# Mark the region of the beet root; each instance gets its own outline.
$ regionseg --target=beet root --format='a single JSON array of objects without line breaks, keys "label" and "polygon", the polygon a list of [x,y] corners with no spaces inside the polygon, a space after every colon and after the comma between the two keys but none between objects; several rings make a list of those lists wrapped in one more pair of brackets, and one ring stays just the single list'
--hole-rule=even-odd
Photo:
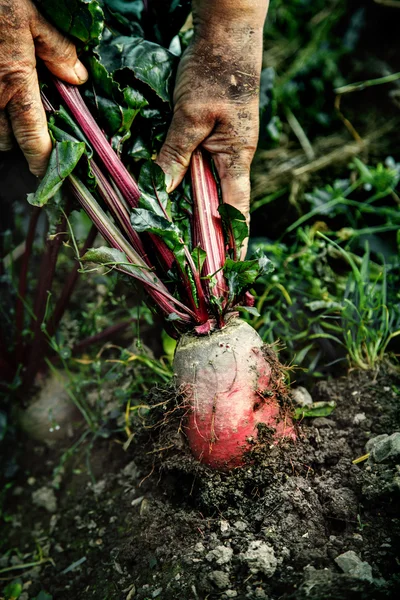
[{"label": "beet root", "polygon": [[[279,404],[275,390],[283,388],[282,372],[268,359],[263,342],[255,330],[245,322],[235,317],[225,327],[207,336],[185,334],[178,343],[174,360],[174,370],[177,384],[189,406],[186,424],[186,433],[193,455],[201,462],[214,468],[227,469],[243,465],[246,460],[246,453],[253,447],[258,435],[258,425],[263,422],[271,434],[271,442],[275,443],[284,438],[295,439],[294,428],[287,409]],[[272,381],[277,378],[281,381]]]}]

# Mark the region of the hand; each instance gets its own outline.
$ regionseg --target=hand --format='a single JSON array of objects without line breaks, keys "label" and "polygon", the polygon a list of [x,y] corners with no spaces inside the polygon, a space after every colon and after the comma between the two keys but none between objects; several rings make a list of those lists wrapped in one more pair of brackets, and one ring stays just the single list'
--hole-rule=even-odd
[{"label": "hand", "polygon": [[[184,176],[190,163],[191,154],[200,145],[212,154],[221,182],[223,200],[239,209],[248,219],[250,199],[250,167],[258,139],[259,117],[259,80],[261,65],[263,19],[257,30],[242,23],[223,29],[221,25],[204,34],[195,34],[194,41],[184,53],[179,66],[174,93],[174,115],[166,140],[157,159],[167,176],[170,191],[176,188]],[[203,31],[208,30],[206,22]]]},{"label": "hand", "polygon": [[74,45],[43,18],[30,0],[0,0],[0,151],[6,151],[12,148],[14,136],[29,164],[30,171],[34,174],[40,176],[44,174],[52,146],[48,132],[45,113],[41,102],[36,65],[36,55],[40,57],[51,72],[58,77],[71,84],[79,84],[85,82],[88,76],[86,69],[78,59]]}]

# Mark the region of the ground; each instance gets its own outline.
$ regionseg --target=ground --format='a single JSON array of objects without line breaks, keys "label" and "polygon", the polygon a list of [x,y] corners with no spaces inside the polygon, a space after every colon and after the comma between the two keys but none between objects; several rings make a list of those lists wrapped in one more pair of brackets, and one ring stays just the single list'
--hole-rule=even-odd
[{"label": "ground", "polygon": [[[175,434],[174,449],[156,453],[157,439],[145,433],[125,451],[117,438],[83,442],[66,462],[60,444],[52,448],[22,440],[24,451],[23,467],[7,501],[8,524],[2,529],[10,550],[1,560],[2,577],[20,577],[24,591],[21,599],[35,598],[42,590],[58,600],[86,599],[109,600],[180,599],[185,600],[238,598],[261,599],[305,598],[324,599],[375,599],[395,597],[400,588],[398,561],[400,522],[398,517],[400,440],[399,374],[388,363],[376,373],[355,371],[335,381],[319,382],[311,392],[314,401],[334,401],[337,406],[329,417],[305,418],[300,424],[297,444],[259,450],[250,466],[227,473],[214,472],[195,463],[186,448],[184,439]],[[39,565],[28,568],[36,549],[40,548]]]}]

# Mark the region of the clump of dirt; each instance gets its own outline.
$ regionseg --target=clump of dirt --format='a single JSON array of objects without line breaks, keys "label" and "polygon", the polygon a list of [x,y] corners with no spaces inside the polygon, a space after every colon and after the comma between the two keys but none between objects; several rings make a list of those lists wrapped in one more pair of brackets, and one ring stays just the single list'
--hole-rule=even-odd
[{"label": "clump of dirt", "polygon": [[[400,409],[399,376],[387,365],[377,373],[352,372],[348,377],[318,384],[312,392],[313,401],[336,401],[336,408],[328,418],[303,419],[298,441],[258,452],[254,463],[228,473],[215,472],[198,464],[188,454],[180,431],[167,448],[140,437],[125,450],[112,439],[83,444],[60,470],[60,457],[40,446],[32,446],[25,471],[9,496],[9,522],[3,534],[9,548],[19,548],[19,553],[7,552],[0,567],[5,568],[31,560],[30,554],[39,540],[43,556],[52,559],[33,568],[19,570],[26,600],[45,590],[59,600],[82,598],[137,600],[159,598],[164,600],[263,599],[375,599],[395,597],[400,588],[399,564],[400,522],[397,509],[400,489]],[[157,392],[158,402],[172,402],[172,394]]]}]

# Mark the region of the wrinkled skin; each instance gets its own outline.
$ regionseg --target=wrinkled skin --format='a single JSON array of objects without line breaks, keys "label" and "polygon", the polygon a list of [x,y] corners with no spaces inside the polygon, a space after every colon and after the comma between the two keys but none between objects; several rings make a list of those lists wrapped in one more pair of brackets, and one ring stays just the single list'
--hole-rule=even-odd
[{"label": "wrinkled skin", "polygon": [[157,160],[169,177],[170,190],[175,189],[182,179],[189,165],[192,152],[200,145],[212,154],[221,180],[223,200],[233,205],[248,217],[250,198],[250,165],[256,148],[258,137],[259,82],[262,60],[262,40],[263,26],[268,6],[267,0],[220,0],[217,4],[211,0],[193,0],[194,40],[184,54],[179,66],[174,94],[174,116],[164,145]]},{"label": "wrinkled skin", "polygon": [[[174,189],[181,181],[189,165],[192,152],[201,145],[212,154],[220,177],[224,201],[233,204],[247,216],[249,212],[250,186],[249,171],[258,136],[258,92],[262,53],[262,31],[268,5],[268,0],[193,0],[194,40],[183,56],[179,69],[174,96],[174,117],[165,143],[157,160],[167,174],[170,190]],[[0,0],[0,151],[12,148],[14,137],[26,156],[31,172],[40,176],[45,172],[51,148],[44,111],[41,104],[36,67],[36,56],[42,59],[52,73],[67,82],[78,85],[87,79],[86,69],[77,58],[74,45],[43,18],[30,0]]]},{"label": "wrinkled skin", "polygon": [[78,59],[74,45],[43,18],[30,0],[0,0],[0,151],[6,151],[12,148],[15,139],[24,153],[32,173],[38,176],[44,175],[52,146],[48,132],[45,114],[41,101],[36,68],[36,56],[40,58],[53,74],[71,84],[79,84],[85,82],[88,76],[86,69]]}]

